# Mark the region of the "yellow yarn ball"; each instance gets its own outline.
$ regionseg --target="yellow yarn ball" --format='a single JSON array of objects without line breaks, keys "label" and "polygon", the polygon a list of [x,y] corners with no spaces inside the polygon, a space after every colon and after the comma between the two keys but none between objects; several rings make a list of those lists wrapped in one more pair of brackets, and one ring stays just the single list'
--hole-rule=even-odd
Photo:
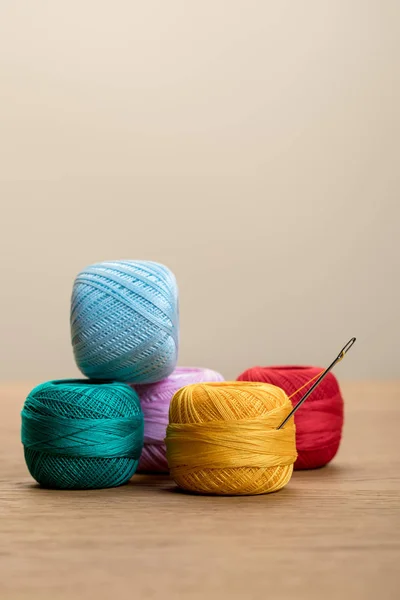
[{"label": "yellow yarn ball", "polygon": [[297,458],[294,419],[290,419],[282,429],[277,429],[293,407],[286,394],[281,388],[268,384],[239,381],[209,383],[193,384],[180,389],[171,400],[166,440],[167,457],[171,475],[178,486],[186,490],[204,494],[237,495],[261,494],[279,490],[289,482],[293,471],[293,464]]}]

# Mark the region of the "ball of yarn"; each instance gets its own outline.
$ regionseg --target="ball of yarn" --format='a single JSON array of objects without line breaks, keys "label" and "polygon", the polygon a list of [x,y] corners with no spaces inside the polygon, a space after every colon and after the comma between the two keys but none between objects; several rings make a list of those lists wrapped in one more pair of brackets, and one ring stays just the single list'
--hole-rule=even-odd
[{"label": "ball of yarn", "polygon": [[174,396],[171,403],[166,441],[168,462],[171,474],[177,485],[186,490],[206,494],[235,495],[260,494],[278,490],[287,484],[291,476],[296,458],[294,420],[290,419],[282,429],[276,429],[289,413],[292,406],[285,392],[279,388],[268,384],[239,382],[193,384],[181,389]]},{"label": "ball of yarn", "polygon": [[168,472],[168,466],[166,454],[165,440],[170,402],[174,394],[181,388],[192,383],[224,381],[222,375],[210,369],[190,367],[177,367],[169,377],[157,383],[145,385],[136,385],[135,389],[139,396],[144,416],[144,445],[137,472],[158,472],[163,473]]},{"label": "ball of yarn", "polygon": [[76,363],[83,374],[90,378],[142,383],[151,383],[167,377],[174,369],[177,361],[179,330],[178,305],[178,293],[175,277],[168,268],[155,262],[126,260],[100,263],[88,267],[78,274],[73,287],[71,307],[71,328],[72,342]]},{"label": "ball of yarn", "polygon": [[21,434],[26,463],[33,478],[44,487],[62,489],[80,489],[113,487],[126,483],[134,473],[137,467],[143,443],[143,416],[137,394],[128,385],[120,383],[93,383],[80,380],[63,380],[43,383],[32,390],[25,402],[22,412],[22,430]]},{"label": "ball of yarn", "polygon": [[[296,440],[298,456],[294,469],[307,469],[320,467],[331,461],[336,454],[340,444],[343,425],[343,400],[337,380],[332,373],[328,373],[304,404],[294,415],[296,426]],[[323,368],[308,366],[278,366],[276,367],[254,367],[244,372],[237,379],[241,381],[254,381],[272,384],[280,387],[290,396],[310,380],[322,372]],[[292,398],[293,406],[297,403],[312,384],[312,382]]]}]

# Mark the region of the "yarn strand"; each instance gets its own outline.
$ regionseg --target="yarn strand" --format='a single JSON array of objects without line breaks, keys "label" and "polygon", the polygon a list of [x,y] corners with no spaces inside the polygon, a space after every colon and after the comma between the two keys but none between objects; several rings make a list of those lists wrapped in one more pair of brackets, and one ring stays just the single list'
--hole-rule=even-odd
[{"label": "yarn strand", "polygon": [[306,387],[311,383],[317,379],[324,371],[325,370],[321,370],[319,373],[310,379],[288,397],[290,399],[291,399]]}]

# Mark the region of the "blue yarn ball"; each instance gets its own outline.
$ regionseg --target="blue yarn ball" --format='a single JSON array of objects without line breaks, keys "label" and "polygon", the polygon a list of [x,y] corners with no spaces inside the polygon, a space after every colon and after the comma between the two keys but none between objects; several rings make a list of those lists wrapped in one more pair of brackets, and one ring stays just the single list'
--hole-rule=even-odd
[{"label": "blue yarn ball", "polygon": [[22,420],[21,438],[23,443],[26,463],[33,478],[44,487],[59,489],[88,489],[114,487],[126,483],[136,471],[143,445],[144,421],[138,396],[130,387],[123,383],[93,382],[82,380],[62,380],[47,382],[35,387],[27,397],[21,414]]},{"label": "blue yarn ball", "polygon": [[88,267],[78,274],[73,287],[71,307],[71,328],[72,342],[76,363],[83,374],[90,378],[123,381],[134,383],[153,383],[165,378],[171,374],[177,364],[179,333],[178,292],[175,277],[166,266],[154,262],[126,260],[97,263]]}]

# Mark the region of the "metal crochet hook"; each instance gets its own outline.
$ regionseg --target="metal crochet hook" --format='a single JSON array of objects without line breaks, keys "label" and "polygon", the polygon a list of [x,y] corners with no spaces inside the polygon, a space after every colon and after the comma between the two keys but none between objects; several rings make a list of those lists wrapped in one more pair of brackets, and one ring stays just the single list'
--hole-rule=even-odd
[{"label": "metal crochet hook", "polygon": [[283,421],[278,427],[277,429],[281,429],[300,407],[316,388],[337,363],[343,359],[345,355],[355,343],[356,339],[357,338],[353,337],[349,341],[343,348],[333,362],[325,369],[312,386],[305,394]]}]

